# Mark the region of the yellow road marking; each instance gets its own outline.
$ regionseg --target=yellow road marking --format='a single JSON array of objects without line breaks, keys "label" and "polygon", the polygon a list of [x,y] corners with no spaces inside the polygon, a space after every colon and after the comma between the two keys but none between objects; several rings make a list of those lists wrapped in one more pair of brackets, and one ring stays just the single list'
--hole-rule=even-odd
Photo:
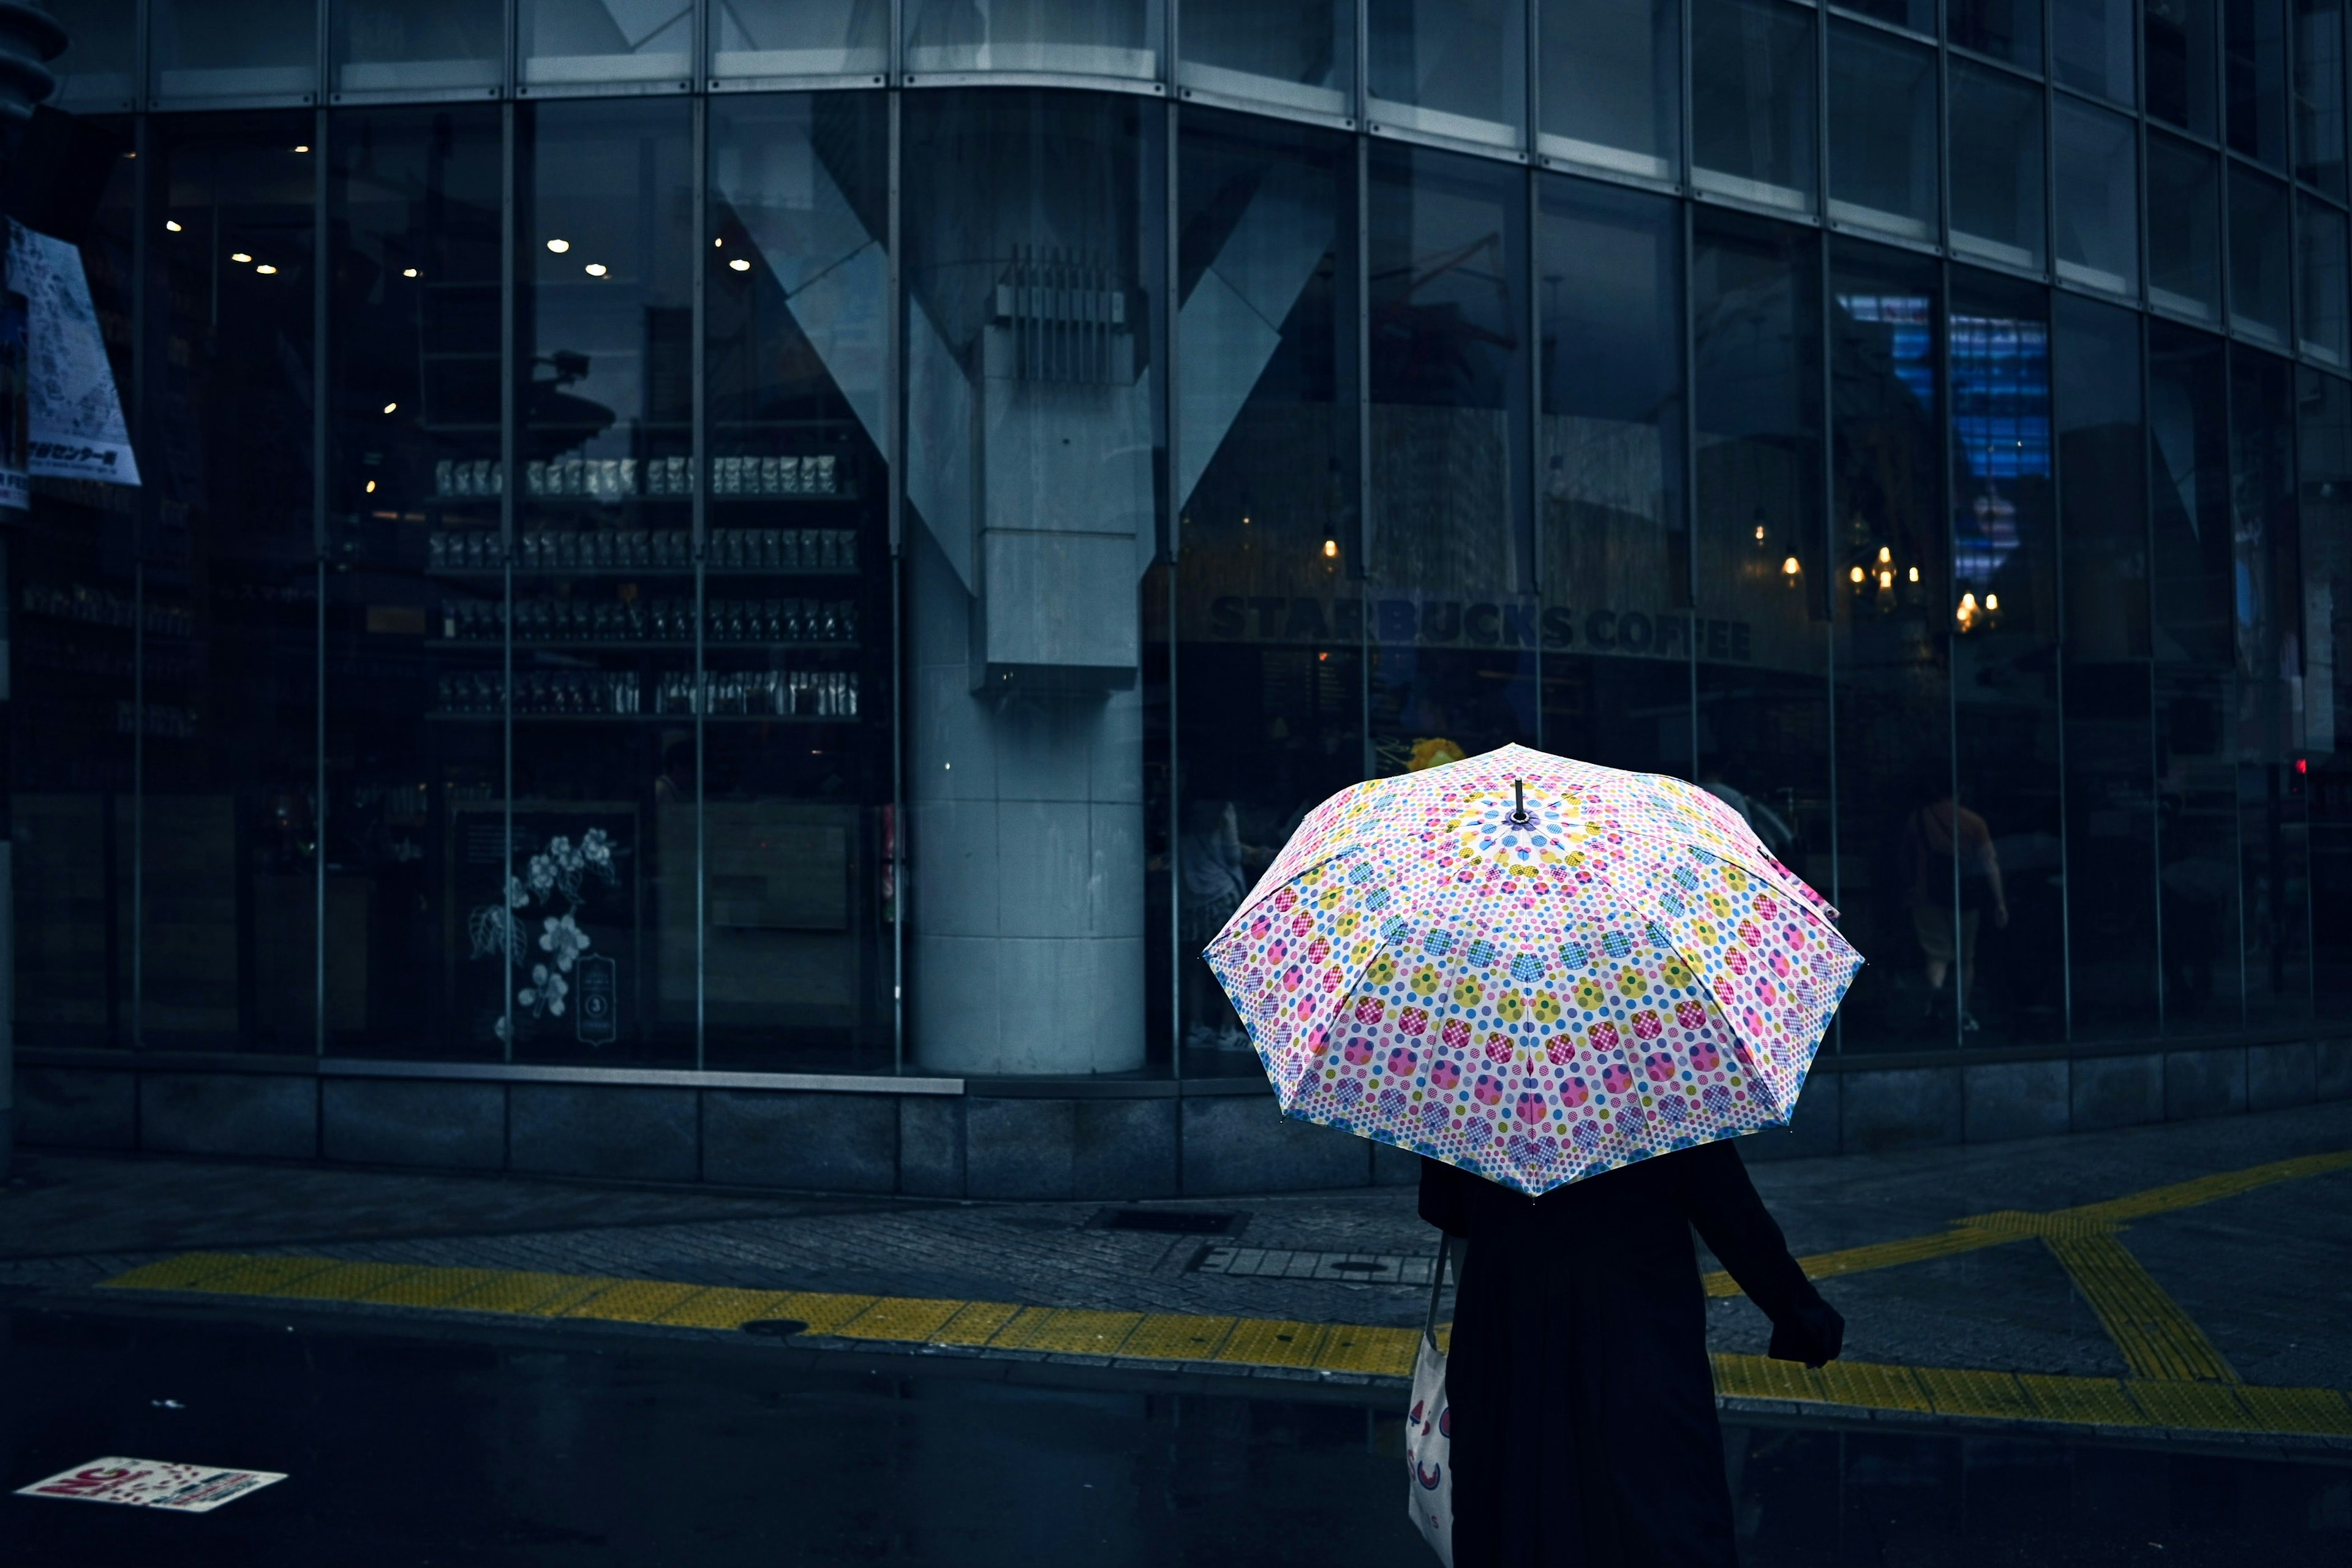
[{"label": "yellow road marking", "polygon": [[2120,1243],[2108,1234],[2043,1237],[2045,1244],[2060,1261],[2123,1355],[2128,1371],[2136,1377],[2235,1383],[2239,1377],[2199,1327]]},{"label": "yellow road marking", "polygon": [[[360,1263],[327,1258],[188,1254],[147,1265],[105,1282],[108,1289],[165,1289],[284,1300],[328,1300],[728,1330],[761,1319],[798,1319],[817,1334],[881,1342],[940,1343],[1408,1376],[1417,1331],[1395,1327],[1028,1307],[1006,1303],[701,1287],[674,1282],[471,1268]],[[2116,1379],[1840,1362],[1818,1370],[1758,1356],[1723,1353],[1712,1357],[1717,1392],[1733,1396],[2005,1419],[2194,1429],[2352,1436],[2352,1399],[2334,1389],[2263,1387],[2146,1375]]]}]

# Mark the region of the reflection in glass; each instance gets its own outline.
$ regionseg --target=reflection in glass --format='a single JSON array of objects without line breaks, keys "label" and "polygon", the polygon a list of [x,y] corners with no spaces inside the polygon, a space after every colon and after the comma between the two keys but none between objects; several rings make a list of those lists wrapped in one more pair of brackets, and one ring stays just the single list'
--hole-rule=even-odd
[{"label": "reflection in glass", "polygon": [[141,884],[139,1041],[150,1047],[316,1050],[316,901],[320,875],[317,706],[319,565],[310,503],[315,164],[297,146],[312,120],[302,113],[177,117],[151,124],[149,190],[158,207],[148,251],[149,382],[142,454],[160,454],[144,472],[157,520],[144,555],[143,753],[134,846]]},{"label": "reflection in glass", "polygon": [[2158,1015],[2156,807],[2148,768],[2153,746],[2148,516],[2145,503],[2146,452],[2142,408],[2139,319],[2129,311],[2061,293],[2054,301],[2055,412],[2063,561],[2065,846],[2072,1035],[2079,1039],[2147,1032]]},{"label": "reflection in glass", "polygon": [[2310,1005],[2310,884],[2305,778],[2294,766],[2302,747],[2302,618],[2301,564],[2293,464],[2296,426],[2292,367],[2283,360],[2241,348],[2231,354],[2230,378],[2232,574],[2237,603],[2234,634],[2238,701],[2234,720],[2248,1024],[2307,1017]]},{"label": "reflection in glass", "polygon": [[1375,775],[1401,773],[1453,750],[1467,755],[1537,735],[1537,646],[1526,630],[1533,615],[1528,448],[1526,175],[1515,167],[1392,143],[1370,148],[1369,214],[1370,458],[1369,574],[1381,595],[1374,619],[1368,721]]},{"label": "reflection in glass", "polygon": [[2042,7],[2040,0],[1947,0],[1948,40],[1953,45],[2031,70],[2039,70],[2042,61]]},{"label": "reflection in glass", "polygon": [[2052,19],[2053,76],[2060,83],[2128,106],[2134,103],[2136,8],[2131,0],[2053,0]]},{"label": "reflection in glass", "polygon": [[496,900],[506,790],[501,729],[493,716],[451,722],[444,709],[492,710],[505,664],[503,553],[499,536],[501,124],[496,105],[352,110],[339,114],[329,147],[329,379],[327,792],[328,1049],[375,1056],[500,1057],[496,1002],[464,1005],[476,964],[467,919],[473,906]]},{"label": "reflection in glass", "polygon": [[2341,199],[2346,194],[2346,32],[2342,0],[2294,0],[2294,133],[2296,177]]},{"label": "reflection in glass", "polygon": [[503,18],[499,10],[465,0],[337,0],[332,8],[333,83],[339,92],[433,92],[453,89],[497,88],[504,74]]},{"label": "reflection in glass", "polygon": [[[11,698],[0,713],[7,748],[14,1038],[28,1046],[121,1047],[131,1043],[133,847],[139,830],[133,769],[140,668],[145,663],[159,702],[186,706],[168,679],[194,656],[188,605],[160,597],[143,617],[135,531],[140,492],[123,485],[37,478],[9,542],[6,590]],[[109,182],[80,253],[122,410],[132,418],[135,185],[126,159]],[[144,220],[152,236],[168,236],[152,213]],[[141,476],[152,487],[164,479],[151,465]]]},{"label": "reflection in glass", "polygon": [[1672,201],[1550,175],[1539,181],[1538,274],[1542,403],[1538,419],[1543,737],[1548,750],[1611,766],[1694,777],[1690,684],[1694,656],[1730,657],[1729,625],[1693,615],[1683,437],[1681,215]]},{"label": "reflection in glass", "polygon": [[1179,474],[1181,537],[1176,611],[1180,787],[1176,880],[1186,1072],[1257,1072],[1257,1058],[1200,953],[1308,808],[1366,773],[1363,702],[1367,637],[1383,609],[1363,574],[1357,501],[1354,148],[1348,137],[1198,112],[1185,117],[1180,157]]},{"label": "reflection in glass", "polygon": [[1505,147],[1524,146],[1526,26],[1521,0],[1366,0],[1367,88],[1375,119],[1394,126]]},{"label": "reflection in glass", "polygon": [[[710,244],[704,247],[709,496],[700,639],[708,697],[698,758],[671,744],[651,809],[667,902],[691,906],[698,783],[705,919],[698,964],[707,1062],[713,1066],[880,1068],[893,1061],[890,850],[893,620],[885,442],[888,122],[881,93],[717,97],[709,109]],[[691,923],[665,920],[659,980],[662,1014],[683,1026],[692,1022],[698,974]]]},{"label": "reflection in glass", "polygon": [[1934,262],[1856,245],[1832,249],[1830,327],[1833,484],[1829,583],[1835,642],[1837,900],[1848,937],[1876,956],[1842,1005],[1842,1049],[1949,1047],[1959,1038],[1954,980],[1956,933],[1967,931],[1971,950],[1981,913],[1956,914],[1951,858],[1935,848],[1943,803],[1950,789],[1948,642],[1943,610],[1950,601],[1943,470],[1938,268]]},{"label": "reflection in glass", "polygon": [[1346,0],[1190,0],[1182,7],[1179,82],[1185,87],[1342,117],[1351,112],[1354,68],[1354,9]]},{"label": "reflection in glass", "polygon": [[2288,165],[2285,0],[2226,0],[2223,15],[2227,141],[2231,149],[2284,172]]},{"label": "reflection in glass", "polygon": [[2216,93],[2214,0],[2147,0],[2143,8],[2147,108],[2152,117],[2210,139],[2216,134]]},{"label": "reflection in glass", "polygon": [[2138,280],[2137,129],[2130,120],[2063,96],[2056,100],[2054,127],[2057,230],[2055,243],[2058,275],[2066,281],[2118,293],[2137,294]]},{"label": "reflection in glass", "polygon": [[148,51],[151,90],[155,98],[176,100],[207,98],[294,98],[317,91],[316,6],[312,0],[158,0],[150,7]]},{"label": "reflection in glass", "polygon": [[[517,1060],[691,1059],[694,1021],[656,1002],[655,963],[694,929],[693,864],[668,833],[665,808],[689,783],[696,713],[721,708],[715,683],[698,692],[694,681],[693,573],[679,536],[692,527],[692,237],[676,222],[693,201],[689,105],[679,100],[544,102],[520,112],[516,128],[517,408],[514,569],[507,575],[512,773],[504,864],[466,865],[466,905],[498,897],[500,871],[520,880],[514,919],[532,942],[503,964],[496,952],[465,965],[465,1000],[506,1031]],[[758,722],[753,697],[726,702],[729,723]],[[460,818],[461,843],[490,837],[491,822]],[[479,723],[460,710],[447,723]]]},{"label": "reflection in glass", "polygon": [[1159,0],[1013,0],[978,7],[969,0],[909,0],[903,7],[905,36],[904,68],[910,73],[1003,72],[1047,72],[1153,79],[1160,75],[1159,40],[1164,36]]},{"label": "reflection in glass", "polygon": [[2323,1016],[2340,1016],[2352,996],[2352,811],[2344,738],[2352,737],[2352,668],[2345,651],[2352,646],[2352,383],[2306,368],[2298,372],[2298,486],[2300,496],[2304,636],[2304,746],[2311,770],[2303,786],[2308,820],[2315,1009]]},{"label": "reflection in glass", "polygon": [[1952,400],[1952,600],[1949,606],[1957,794],[1937,807],[1927,837],[1930,849],[1951,861],[1960,920],[1978,912],[1977,962],[1969,964],[1964,930],[1955,953],[1969,1018],[1961,1019],[1962,1037],[1972,1044],[2051,1042],[2064,1038],[2064,952],[2056,532],[2052,479],[2050,354],[2044,289],[1974,272],[1955,271],[1946,345]]},{"label": "reflection in glass", "polygon": [[684,86],[693,75],[693,0],[517,0],[516,24],[520,80],[530,85],[555,87],[672,79]]},{"label": "reflection in glass", "polygon": [[1937,236],[1937,174],[1936,61],[1933,49],[1905,44],[1880,32],[1833,23],[1830,41],[1829,216],[1834,220],[1866,226],[1914,240],[1929,242]]},{"label": "reflection in glass", "polygon": [[888,8],[861,0],[713,0],[708,12],[711,75],[737,79],[880,75],[888,69]]},{"label": "reflection in glass", "polygon": [[2347,301],[2352,280],[2347,279],[2346,219],[2343,212],[2305,196],[2299,199],[2296,331],[2299,346],[2305,356],[2336,365],[2346,364],[2347,356]]},{"label": "reflection in glass", "polygon": [[2037,270],[2043,265],[2043,201],[2042,90],[2000,74],[1955,60],[1950,67],[1949,134],[1950,242],[1957,254],[2023,269]]},{"label": "reflection in glass", "polygon": [[1896,26],[1903,27],[1932,38],[1937,29],[1937,5],[1934,0],[1852,0],[1843,8]]},{"label": "reflection in glass", "polygon": [[137,0],[50,0],[46,8],[67,32],[66,50],[47,64],[58,81],[55,100],[60,107],[85,111],[104,109],[129,109],[136,96]]},{"label": "reflection in glass", "polygon": [[1541,152],[1550,156],[1661,180],[1675,177],[1680,153],[1680,0],[1651,0],[1646,9],[1609,0],[1549,0],[1540,12],[1542,33]]},{"label": "reflection in glass", "polygon": [[2231,167],[2229,179],[2230,279],[2230,325],[2236,331],[2283,349],[2288,342],[2290,231],[2288,192],[2286,186],[2240,165]]},{"label": "reflection in glass", "polygon": [[1832,890],[1827,618],[1829,584],[1821,482],[1822,438],[1821,279],[1818,238],[1811,232],[1702,211],[1696,215],[1689,290],[1694,336],[1696,608],[1706,641],[1695,658],[1696,781],[1727,799],[1736,795],[1782,860],[1827,895]]},{"label": "reflection in glass", "polygon": [[2218,339],[2157,321],[2148,331],[2149,510],[2158,845],[2163,1027],[2171,1036],[2237,1027],[2243,1010],[2236,772],[2230,724],[2234,707],[2233,595],[2225,345]]},{"label": "reflection in glass", "polygon": [[1703,189],[1756,204],[1802,211],[1813,206],[1816,116],[1813,17],[1811,12],[1772,0],[1696,0],[1692,7],[1693,183]]},{"label": "reflection in glass", "polygon": [[1139,591],[1162,539],[1167,427],[1160,405],[1168,117],[1162,105],[1139,96],[979,89],[907,95],[903,178],[907,454],[907,832],[918,876],[908,940],[908,1032],[928,1067],[952,1071],[1110,1071],[1141,1067],[1146,1049],[1144,701]]},{"label": "reflection in glass", "polygon": [[2152,129],[2148,135],[2147,229],[2148,301],[2155,308],[2204,321],[2218,321],[2221,316],[2219,161],[2217,154]]}]

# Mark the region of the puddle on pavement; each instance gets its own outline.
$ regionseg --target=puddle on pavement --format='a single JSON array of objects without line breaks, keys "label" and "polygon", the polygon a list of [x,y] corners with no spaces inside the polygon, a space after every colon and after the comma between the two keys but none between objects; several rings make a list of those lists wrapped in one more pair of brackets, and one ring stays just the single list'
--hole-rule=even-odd
[{"label": "puddle on pavement", "polygon": [[[1402,1423],[1382,1405],[1018,1384],[944,1372],[908,1376],[778,1354],[730,1338],[725,1349],[552,1340],[544,1345],[287,1330],[284,1326],[18,1311],[5,1315],[0,1361],[0,1479],[17,1487],[95,1454],[167,1454],[196,1463],[287,1472],[293,1478],[201,1519],[0,1498],[0,1534],[9,1561],[59,1565],[407,1565],[803,1564],[1264,1564],[1423,1568],[1431,1561],[1403,1516]],[[2285,1461],[2049,1441],[1740,1424],[1726,1430],[1746,1568],[2160,1564],[2168,1568],[2290,1567],[2352,1561],[2352,1462]]]}]

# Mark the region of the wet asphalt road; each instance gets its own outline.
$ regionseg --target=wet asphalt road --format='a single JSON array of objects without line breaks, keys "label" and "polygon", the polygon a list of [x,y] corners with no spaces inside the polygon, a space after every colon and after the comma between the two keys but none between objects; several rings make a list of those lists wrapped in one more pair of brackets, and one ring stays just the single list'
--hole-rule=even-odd
[{"label": "wet asphalt road", "polygon": [[[1161,1392],[1061,1373],[1061,1386],[1010,1382],[984,1363],[933,1367],[727,1343],[707,1348],[581,1335],[412,1334],[213,1315],[94,1314],[22,1308],[0,1315],[0,1458],[8,1491],[105,1454],[285,1471],[290,1479],[203,1516],[0,1495],[0,1565],[382,1566],[832,1564],[1425,1564],[1432,1561],[1402,1517],[1402,1426],[1388,1410],[1351,1401]],[[1831,1426],[1729,1427],[1727,1440],[1748,1567],[2163,1563],[2168,1568],[2281,1567],[2352,1562],[2352,1464],[1939,1433],[1894,1435]]]}]

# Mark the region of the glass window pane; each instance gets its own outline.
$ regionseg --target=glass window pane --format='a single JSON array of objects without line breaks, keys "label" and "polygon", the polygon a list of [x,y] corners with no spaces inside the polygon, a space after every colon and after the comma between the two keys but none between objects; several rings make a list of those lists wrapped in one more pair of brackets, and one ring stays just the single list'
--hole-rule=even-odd
[{"label": "glass window pane", "polygon": [[2305,1017],[2310,1010],[2310,928],[2306,795],[2290,777],[2303,742],[2300,553],[2293,462],[2296,428],[2291,365],[2268,354],[2234,347],[2230,357],[2231,538],[2237,608],[2235,639],[2238,692],[2235,741],[2247,1024],[2254,1025]]},{"label": "glass window pane", "polygon": [[2303,353],[2330,364],[2346,364],[2347,355],[2347,302],[2352,279],[2347,279],[2346,218],[2341,211],[2306,197],[2300,201],[2297,333]]},{"label": "glass window pane", "polygon": [[2056,252],[2058,275],[2067,281],[2121,293],[2137,293],[2138,282],[2137,129],[2131,121],[2063,96],[2055,101]]},{"label": "glass window pane", "polygon": [[2342,0],[2296,0],[2294,48],[2296,177],[2341,198],[2346,194],[2345,21]]},{"label": "glass window pane", "polygon": [[1718,658],[1729,656],[1729,623],[1694,617],[1683,431],[1681,214],[1674,202],[1556,176],[1540,180],[1539,285],[1542,405],[1538,419],[1543,741],[1548,750],[1606,765],[1693,777],[1691,662],[1713,635]]},{"label": "glass window pane", "polygon": [[1522,0],[1367,0],[1368,88],[1375,120],[1399,127],[1510,148],[1524,145],[1526,27]]},{"label": "glass window pane", "polygon": [[888,8],[855,0],[713,0],[708,10],[711,75],[739,79],[883,75],[888,69]]},{"label": "glass window pane", "polygon": [[2224,0],[2224,26],[2227,136],[2231,148],[2283,171],[2288,166],[2286,53],[2284,0]]},{"label": "glass window pane", "polygon": [[1813,206],[1816,111],[1813,15],[1777,0],[1693,0],[1693,183],[1705,190],[1769,206],[1808,211]]},{"label": "glass window pane", "polygon": [[2219,339],[2158,321],[2150,323],[2148,390],[2154,707],[2157,730],[2158,895],[2164,1032],[2173,1036],[2236,1028],[2243,1009],[2236,771],[2231,728],[2234,715],[2233,586],[2225,346]]},{"label": "glass window pane", "polygon": [[1177,892],[1186,1073],[1260,1071],[1245,1034],[1199,953],[1232,913],[1305,809],[1367,774],[1362,709],[1365,666],[1380,602],[1364,577],[1357,490],[1355,147],[1351,137],[1199,111],[1184,117],[1180,154],[1179,491],[1181,535],[1177,567],[1176,641],[1180,783]]},{"label": "glass window pane", "polygon": [[2039,270],[2043,258],[2043,202],[2042,91],[2000,74],[1955,61],[1950,68],[1950,137],[1951,243],[1955,252],[2021,268]]},{"label": "glass window pane", "polygon": [[1372,581],[1402,590],[1382,595],[1375,616],[1368,720],[1375,775],[1402,773],[1433,754],[1422,742],[1447,742],[1465,755],[1538,737],[1537,646],[1523,631],[1535,615],[1527,435],[1529,418],[1525,320],[1527,174],[1510,165],[1381,142],[1370,146],[1368,225],[1370,334],[1370,465],[1369,571]]},{"label": "glass window pane", "polygon": [[2053,79],[2061,83],[2128,106],[2135,102],[2136,19],[2131,0],[2053,0],[2052,21]]},{"label": "glass window pane", "polygon": [[2147,104],[2150,116],[2210,138],[2216,132],[2215,0],[2147,0],[2143,13]]},{"label": "glass window pane", "polygon": [[1164,34],[1159,0],[1019,0],[977,7],[968,0],[912,0],[903,7],[906,32],[903,68],[911,73],[946,73],[982,71],[1047,72],[1153,79],[1160,76],[1159,44]]},{"label": "glass window pane", "polygon": [[[317,608],[320,577],[311,508],[314,158],[293,151],[314,122],[309,110],[263,115],[172,117],[151,122],[149,191],[161,208],[149,248],[150,388],[145,452],[171,451],[146,474],[159,521],[143,556],[145,744],[135,851],[141,881],[142,1044],[182,1047],[315,1051],[318,847]],[[348,1005],[354,974],[341,966],[329,975],[328,1009]],[[329,873],[331,910],[352,885]]]},{"label": "glass window pane", "polygon": [[2307,369],[2299,372],[2297,459],[2301,512],[2305,748],[2311,769],[2305,794],[2308,822],[2315,1009],[2325,1017],[2343,1016],[2352,998],[2352,755],[2343,742],[2352,737],[2352,383]]},{"label": "glass window pane", "polygon": [[2149,570],[2139,319],[2130,311],[2062,293],[2054,300],[2056,416],[2063,548],[2065,837],[2072,1038],[2144,1035],[2157,1019],[2156,826],[2151,760],[2153,753]]},{"label": "glass window pane", "polygon": [[2221,316],[2220,160],[2213,153],[2152,130],[2148,135],[2147,231],[2148,300],[2154,307],[2201,321],[2218,321]]},{"label": "glass window pane", "polygon": [[1933,37],[1937,26],[1937,5],[1934,0],[1839,0],[1842,8]]},{"label": "glass window pane", "polygon": [[1822,486],[1822,384],[1820,237],[1816,233],[1702,209],[1696,214],[1690,281],[1694,361],[1696,617],[1705,646],[1696,648],[1695,751],[1698,780],[1718,795],[1738,796],[1786,864],[1827,893],[1832,884],[1827,534]]},{"label": "glass window pane", "polygon": [[311,0],[156,0],[149,11],[151,93],[162,100],[296,98],[316,93],[316,7]]},{"label": "glass window pane", "polygon": [[1947,0],[1948,39],[1952,45],[1986,55],[2030,70],[2038,70],[2042,63],[2042,7],[2040,0]]},{"label": "glass window pane", "polygon": [[1348,0],[1189,0],[1181,12],[1180,83],[1191,89],[1242,97],[1321,113],[1344,116],[1352,112],[1355,13]]},{"label": "glass window pane", "polygon": [[[149,631],[138,613],[142,572],[137,551],[138,491],[126,486],[38,478],[8,544],[8,655],[14,689],[3,714],[8,754],[15,1037],[26,1046],[121,1047],[131,1043],[131,997],[134,759],[140,668]],[[135,230],[143,226],[152,244],[173,239],[161,214],[136,212],[132,161],[119,160],[80,252],[121,412],[131,420]],[[152,620],[158,674],[171,674],[166,659],[185,664],[193,647],[184,605],[178,616]],[[174,689],[158,685],[158,702],[185,706]],[[164,478],[150,468],[141,476],[151,486]]]},{"label": "glass window pane", "polygon": [[1835,644],[1838,900],[1846,934],[1880,959],[1866,967],[1840,1009],[1843,1050],[1948,1047],[1958,1042],[1960,1019],[1951,1003],[1949,951],[1956,921],[1950,874],[1921,858],[1911,821],[1950,790],[1948,642],[1942,621],[1949,597],[1949,550],[1946,526],[1938,267],[1934,261],[1841,242],[1832,252],[1832,528],[1829,568]]},{"label": "glass window pane", "polygon": [[1866,226],[1924,243],[1937,237],[1937,174],[1936,60],[1932,49],[1903,44],[1879,32],[1834,24],[1830,41],[1830,121],[1829,215],[1832,220]]},{"label": "glass window pane", "polygon": [[2290,229],[2288,192],[2284,183],[2268,179],[2238,165],[2229,170],[2230,325],[2236,331],[2283,349],[2288,343]]},{"label": "glass window pane", "polygon": [[1139,586],[1162,535],[1166,422],[1158,400],[1168,162],[1164,105],[1143,97],[996,89],[907,94],[902,110],[906,390],[908,409],[906,549],[908,841],[928,869],[912,886],[908,1035],[929,1068],[962,1071],[1125,1071],[1145,1061],[1145,847]]},{"label": "glass window pane", "polygon": [[520,82],[536,88],[664,80],[688,86],[692,74],[692,0],[517,0],[516,22]]},{"label": "glass window pane", "polygon": [[137,95],[135,79],[138,30],[136,0],[51,0],[47,8],[67,33],[67,47],[47,65],[58,79],[57,100],[61,107],[84,111],[131,108]]},{"label": "glass window pane", "polygon": [[509,967],[492,955],[466,966],[466,1012],[509,1019],[516,1060],[691,1059],[692,1003],[666,981],[694,930],[692,848],[677,840],[671,804],[691,784],[697,705],[733,724],[757,723],[755,699],[697,698],[692,624],[677,627],[696,588],[678,534],[691,526],[692,229],[691,113],[682,99],[538,103],[517,112],[517,430],[516,557],[503,614],[511,631],[511,815],[460,826],[467,842],[511,830],[502,854],[467,875],[465,906],[497,910],[501,871],[520,882],[512,918],[539,940]]},{"label": "glass window pane", "polygon": [[1954,885],[1958,926],[1937,946],[1958,969],[1959,998],[1980,1027],[1962,1037],[1978,1044],[2051,1042],[2064,1038],[2064,902],[2062,858],[2057,537],[2052,489],[2051,396],[2046,293],[2040,288],[1955,270],[1947,343],[1952,401],[1952,675],[1956,794],[1926,805],[1917,854]]},{"label": "glass window pane", "polygon": [[[705,273],[708,476],[703,665],[711,693],[699,757],[705,897],[701,966],[706,1059],[712,1066],[887,1070],[894,1053],[888,854],[892,826],[892,590],[887,507],[885,325],[888,318],[887,99],[880,92],[717,96],[708,109],[710,243],[701,249]],[[654,798],[667,900],[690,900],[695,798],[665,756],[665,774],[685,786]],[[665,1014],[688,1020],[697,978],[690,941],[664,948],[660,985]]]},{"label": "glass window pane", "polygon": [[504,19],[499,10],[465,0],[336,0],[332,13],[332,52],[335,89],[340,92],[433,93],[456,89],[492,89],[500,85],[504,71]]},{"label": "glass window pane", "polygon": [[[336,997],[328,1017],[328,1049],[367,1055],[499,1058],[497,990],[460,1002],[495,961],[473,956],[464,899],[493,900],[506,793],[500,726],[491,718],[447,719],[446,712],[490,713],[504,658],[499,491],[501,111],[488,103],[461,108],[347,110],[337,115],[330,145],[329,553],[326,849],[330,864],[331,993],[339,963],[386,981]],[[487,864],[491,889],[459,889],[451,868]]]},{"label": "glass window pane", "polygon": [[1600,0],[1548,0],[1542,8],[1541,152],[1549,155],[1657,179],[1672,179],[1678,170],[1680,136],[1680,0],[1650,0],[1646,6]]}]

